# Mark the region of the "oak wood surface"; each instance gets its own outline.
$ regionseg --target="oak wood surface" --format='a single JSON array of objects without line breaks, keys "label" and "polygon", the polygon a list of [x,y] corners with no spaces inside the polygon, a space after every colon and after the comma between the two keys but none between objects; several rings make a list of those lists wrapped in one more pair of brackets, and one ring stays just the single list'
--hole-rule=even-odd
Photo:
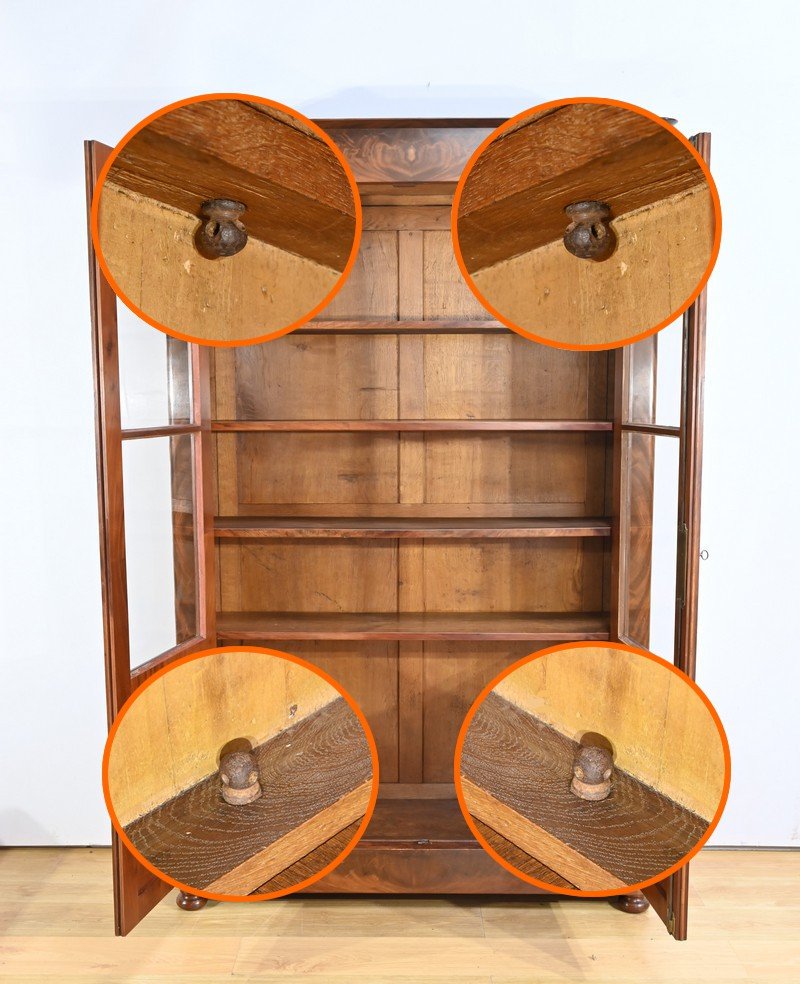
[{"label": "oak wood surface", "polygon": [[262,652],[227,651],[184,663],[152,683],[127,711],[116,732],[109,756],[108,783],[113,806],[120,823],[125,825],[216,772],[221,748],[234,738],[245,738],[253,745],[260,745],[336,700],[339,692],[321,676],[300,664]]},{"label": "oak wood surface", "polygon": [[476,272],[474,282],[484,299],[508,322],[539,337],[565,344],[609,346],[622,343],[671,319],[698,287],[712,257],[715,224],[711,192],[706,185],[615,218],[612,223],[619,242],[615,253],[601,264],[578,259],[567,252],[560,239],[521,253]]},{"label": "oak wood surface", "polygon": [[211,341],[242,341],[286,328],[306,315],[325,298],[340,278],[337,271],[253,237],[241,252],[221,260],[207,259],[198,252],[194,242],[199,220],[194,216],[108,182],[104,183],[100,206],[99,233],[103,256],[114,280],[126,299],[159,324],[195,339]]},{"label": "oak wood surface", "polygon": [[569,781],[578,744],[493,693],[484,700],[472,720],[464,743],[460,765],[465,799],[470,813],[580,888],[595,891],[622,888],[650,878],[675,864],[696,844],[708,826],[708,822],[634,779],[621,769],[615,769],[612,795],[598,803],[579,799],[570,792]]},{"label": "oak wood surface", "polygon": [[218,775],[212,776],[125,827],[133,845],[158,868],[188,886],[226,894],[247,894],[364,815],[372,786],[372,769],[367,743],[358,720],[341,698],[253,750],[258,760],[263,796],[246,807],[230,806],[221,799]]},{"label": "oak wood surface", "polygon": [[599,646],[569,648],[526,663],[498,684],[497,694],[569,738],[578,739],[586,730],[606,736],[613,744],[615,766],[710,822],[722,798],[725,770],[724,747],[715,722],[699,695],[683,678],[658,662],[630,652]]},{"label": "oak wood surface", "polygon": [[318,134],[287,115],[268,106],[231,99],[203,101],[179,107],[151,121],[125,145],[108,172],[110,181],[140,195],[166,204],[196,217],[203,202],[224,197],[246,203],[245,223],[250,237],[341,272],[351,251],[355,230],[355,205],[352,191],[339,160]]}]

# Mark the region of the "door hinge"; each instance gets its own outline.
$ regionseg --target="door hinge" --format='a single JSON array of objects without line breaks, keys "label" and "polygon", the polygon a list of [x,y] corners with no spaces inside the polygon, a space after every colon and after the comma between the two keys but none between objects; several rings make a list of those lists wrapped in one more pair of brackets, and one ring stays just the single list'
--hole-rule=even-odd
[{"label": "door hinge", "polygon": [[686,603],[688,572],[688,525],[684,522],[679,522],[678,527],[677,558],[677,602],[679,609],[683,609]]},{"label": "door hinge", "polygon": [[674,914],[671,909],[668,914],[667,924],[667,929],[669,934],[673,936],[675,935],[676,922]]}]

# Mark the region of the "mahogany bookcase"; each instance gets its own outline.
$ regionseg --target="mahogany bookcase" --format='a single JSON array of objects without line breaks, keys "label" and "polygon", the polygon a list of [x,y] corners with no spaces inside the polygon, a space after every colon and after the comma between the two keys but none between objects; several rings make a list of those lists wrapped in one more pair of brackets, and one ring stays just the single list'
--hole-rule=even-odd
[{"label": "mahogany bookcase", "polygon": [[[350,278],[321,318],[278,340],[233,348],[209,348],[174,340],[139,321],[117,300],[90,249],[105,644],[109,723],[134,688],[155,670],[182,655],[218,645],[254,644],[290,651],[328,670],[359,702],[372,726],[380,754],[382,793],[368,832],[342,865],[312,888],[319,893],[542,894],[497,865],[473,839],[459,812],[452,783],[454,743],[464,714],[483,686],[501,669],[534,650],[573,640],[623,640],[649,649],[652,617],[675,627],[670,657],[691,676],[695,672],[705,300],[703,293],[679,323],[628,347],[604,351],[572,351],[537,345],[490,319],[460,277],[452,249],[449,205],[460,171],[497,120],[322,120],[347,157],[360,184],[365,221],[360,253]],[[150,528],[138,500],[150,455],[168,478],[159,487],[171,520],[168,604],[172,613],[168,645],[134,634],[134,621],[142,622],[141,570]],[[116,931],[128,933],[170,889],[134,860],[115,836],[113,848]],[[645,891],[616,901],[633,913],[651,903],[674,937],[686,938],[687,868]],[[655,596],[656,491],[661,448],[674,474],[669,542],[675,579]],[[161,416],[140,412],[135,380],[126,380],[127,345],[159,346]],[[89,198],[109,148],[90,141],[86,153]],[[662,418],[659,402],[666,386],[676,391],[675,415]],[[668,337],[677,353],[666,368],[657,355]],[[710,137],[700,134],[694,144],[707,159]],[[184,908],[200,907],[202,900],[181,896]]]}]

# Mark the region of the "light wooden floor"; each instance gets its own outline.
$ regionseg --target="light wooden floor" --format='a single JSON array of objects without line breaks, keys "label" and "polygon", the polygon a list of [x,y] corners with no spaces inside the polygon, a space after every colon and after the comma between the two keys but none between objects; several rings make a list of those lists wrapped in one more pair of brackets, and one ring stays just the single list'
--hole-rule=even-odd
[{"label": "light wooden floor", "polygon": [[262,903],[210,904],[198,914],[179,911],[171,894],[125,940],[112,937],[110,851],[103,849],[8,849],[0,853],[0,976],[6,984],[19,981],[100,982],[157,982],[174,979],[199,984],[223,981],[281,980],[285,984],[311,980],[316,984],[455,982],[462,984],[535,984],[547,982],[637,982],[800,982],[800,852],[708,851],[693,862],[689,942],[673,942],[652,911],[638,917],[619,913],[604,902],[573,900],[556,902],[411,900],[292,898]]}]

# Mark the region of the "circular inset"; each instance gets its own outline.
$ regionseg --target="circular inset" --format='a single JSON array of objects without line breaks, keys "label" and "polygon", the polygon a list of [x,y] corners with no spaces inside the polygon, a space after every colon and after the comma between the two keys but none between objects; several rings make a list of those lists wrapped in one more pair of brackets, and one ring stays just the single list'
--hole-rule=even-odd
[{"label": "circular inset", "polygon": [[374,739],[361,711],[345,691],[324,672],[294,656],[265,648],[227,648],[206,651],[173,662],[143,683],[126,702],[111,729],[103,758],[103,788],[112,822],[131,853],[154,874],[193,897],[227,900],[256,900],[282,896],[313,884],[345,859],[366,829],[377,799],[378,761]]},{"label": "circular inset", "polygon": [[661,329],[686,310],[702,290],[717,258],[721,229],[719,198],[707,164],[689,141],[664,119],[633,105],[617,101],[585,98],[550,102],[521,113],[496,129],[473,154],[458,182],[452,212],[453,245],[461,271],[477,299],[503,324],[530,339],[568,349],[606,349],[636,340]]},{"label": "circular inset", "polygon": [[730,782],[730,754],[724,731],[714,708],[692,680],[669,663],[649,653],[619,644],[576,643],[536,652],[512,665],[485,688],[466,715],[455,749],[455,783],[461,810],[480,844],[511,873],[542,888],[579,896],[609,896],[633,893],[673,873],[702,847],[721,818]]},{"label": "circular inset", "polygon": [[213,94],[175,102],[144,119],[121,140],[100,172],[92,204],[92,236],[101,268],[116,294],[135,314],[153,326],[185,340],[223,346],[265,341],[296,329],[320,312],[339,291],[355,262],[361,235],[361,206],[356,181],[341,151],[321,128],[297,112],[271,100],[240,94]]}]

